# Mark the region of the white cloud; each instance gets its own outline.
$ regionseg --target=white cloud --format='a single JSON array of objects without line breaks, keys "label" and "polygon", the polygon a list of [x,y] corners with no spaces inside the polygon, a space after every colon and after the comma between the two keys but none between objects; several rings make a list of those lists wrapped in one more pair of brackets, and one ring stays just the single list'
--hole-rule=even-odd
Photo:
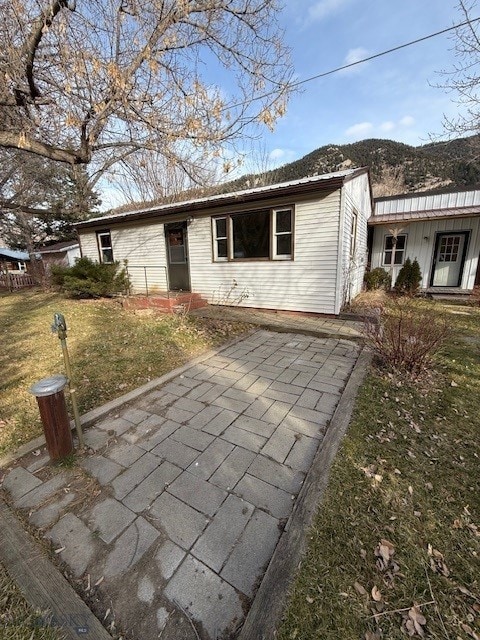
[{"label": "white cloud", "polygon": [[415,123],[415,119],[411,116],[404,116],[399,122],[400,125],[405,127],[409,127],[414,125]]},{"label": "white cloud", "polygon": [[374,127],[371,122],[364,122],[353,125],[346,130],[345,133],[347,137],[356,138],[360,138],[366,136],[373,131]]},{"label": "white cloud", "polygon": [[360,61],[368,56],[369,54],[368,50],[362,47],[358,47],[349,50],[344,60],[344,64],[353,64]]},{"label": "white cloud", "polygon": [[320,0],[311,6],[310,6],[307,13],[307,22],[320,21],[342,9],[350,0]]},{"label": "white cloud", "polygon": [[285,157],[285,150],[284,150],[280,148],[276,148],[271,151],[269,155],[269,160],[273,161],[277,161],[280,160]]},{"label": "white cloud", "polygon": [[390,136],[395,134],[400,135],[400,131],[408,127],[412,127],[415,123],[415,119],[410,116],[405,116],[397,121],[384,121],[378,124],[370,122],[363,122],[355,124],[345,130],[345,136],[350,139],[363,139],[367,137],[384,137],[386,133]]},{"label": "white cloud", "polygon": [[389,132],[395,129],[396,126],[394,122],[390,121],[385,121],[387,122],[383,122],[379,127],[379,129],[383,132]]}]

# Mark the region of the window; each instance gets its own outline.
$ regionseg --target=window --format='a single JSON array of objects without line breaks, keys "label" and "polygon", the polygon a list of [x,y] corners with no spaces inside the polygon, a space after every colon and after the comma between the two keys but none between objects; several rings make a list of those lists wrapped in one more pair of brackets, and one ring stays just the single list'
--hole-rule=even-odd
[{"label": "window", "polygon": [[105,263],[114,263],[113,255],[113,251],[110,231],[107,230],[97,232],[97,240],[100,258],[100,262]]},{"label": "window", "polygon": [[383,260],[383,265],[402,265],[404,261],[407,235],[399,235],[395,237],[392,235],[385,236]]},{"label": "window", "polygon": [[438,262],[457,262],[459,255],[459,250],[460,246],[461,238],[460,236],[442,236],[438,256]]},{"label": "window", "polygon": [[228,215],[212,219],[213,247],[214,261],[241,260],[268,260],[272,259],[285,260],[292,260],[293,246],[293,208],[283,208],[281,209],[268,209]]},{"label": "window", "polygon": [[227,220],[226,216],[221,218],[216,218],[212,220],[213,226],[214,250],[214,261],[226,261],[228,258],[227,235]]},{"label": "window", "polygon": [[350,249],[349,254],[351,259],[353,259],[355,255],[356,251],[357,222],[358,216],[357,211],[353,211],[352,216],[350,234]]},{"label": "window", "polygon": [[273,257],[277,259],[291,259],[292,253],[292,209],[281,209],[273,211],[274,229],[274,238]]}]

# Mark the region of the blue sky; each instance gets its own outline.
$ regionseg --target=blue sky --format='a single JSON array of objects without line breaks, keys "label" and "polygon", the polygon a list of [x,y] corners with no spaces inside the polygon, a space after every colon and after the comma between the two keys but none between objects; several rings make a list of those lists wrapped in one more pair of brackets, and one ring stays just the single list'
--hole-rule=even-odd
[{"label": "blue sky", "polygon": [[[443,81],[439,71],[452,68],[455,61],[453,31],[425,41],[377,59],[305,84],[290,100],[286,114],[277,124],[273,133],[264,128],[256,143],[246,142],[243,150],[246,156],[243,165],[227,178],[286,164],[326,144],[344,144],[367,138],[388,138],[416,146],[429,142],[429,134],[441,134],[443,113],[453,117],[458,109],[451,95],[433,85]],[[283,0],[285,6],[279,17],[287,43],[291,49],[296,76],[299,81],[403,44],[449,27],[463,20],[454,0]],[[120,204],[122,198],[112,185],[105,185],[103,192],[103,209]],[[227,91],[228,74],[222,72],[215,80]]]},{"label": "blue sky", "polygon": [[[442,81],[439,71],[451,68],[454,61],[453,39],[447,35],[441,35],[413,46],[304,85],[301,92],[291,98],[286,115],[278,124],[274,132],[263,134],[261,145],[273,164],[279,165],[297,159],[319,147],[329,143],[342,144],[368,138],[388,138],[415,145],[428,142],[430,133],[440,133],[443,113],[454,115],[457,107],[446,92],[431,85]],[[329,70],[446,28],[462,20],[454,0],[400,0],[287,0],[281,19],[287,41],[292,50],[294,66],[299,80]]]}]

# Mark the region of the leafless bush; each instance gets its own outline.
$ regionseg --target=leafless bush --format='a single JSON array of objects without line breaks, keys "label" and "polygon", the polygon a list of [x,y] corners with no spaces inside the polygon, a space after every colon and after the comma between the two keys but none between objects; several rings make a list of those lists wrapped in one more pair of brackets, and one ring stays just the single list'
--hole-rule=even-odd
[{"label": "leafless bush", "polygon": [[390,368],[407,373],[415,378],[428,367],[434,354],[438,352],[444,344],[450,333],[448,321],[431,303],[410,298],[392,298],[383,307],[378,309],[376,316],[365,320],[364,331],[367,342],[381,361]]}]

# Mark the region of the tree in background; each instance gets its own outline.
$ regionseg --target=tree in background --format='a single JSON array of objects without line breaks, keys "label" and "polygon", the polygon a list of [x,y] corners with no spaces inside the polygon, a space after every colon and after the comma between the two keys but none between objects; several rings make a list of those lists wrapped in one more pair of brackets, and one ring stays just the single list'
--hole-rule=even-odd
[{"label": "tree in background", "polygon": [[170,166],[178,167],[194,180],[199,159],[220,156],[226,146],[232,144],[259,123],[272,127],[285,110],[292,71],[288,51],[277,22],[278,0],[85,0],[77,3],[73,0],[0,0],[0,39],[2,46],[0,57],[0,147],[31,152],[44,158],[72,165],[90,165],[90,183],[93,187],[101,177],[111,173],[116,181],[125,178],[130,167],[138,166],[138,158],[148,154],[156,161],[166,159]]},{"label": "tree in background", "polygon": [[454,118],[445,117],[443,122],[445,131],[451,137],[465,136],[480,133],[480,21],[473,21],[480,16],[473,13],[477,3],[473,0],[459,0],[457,7],[460,15],[460,23],[468,23],[455,30],[455,43],[454,48],[457,61],[452,69],[439,72],[445,80],[436,86],[454,94],[454,99],[460,108],[460,114]]},{"label": "tree in background", "polygon": [[98,196],[90,187],[87,174],[83,166],[71,166],[54,162],[28,152],[0,149],[0,235],[8,246],[27,250],[32,258],[38,247],[48,241],[60,241],[74,237],[73,223],[88,218],[100,203]]}]

